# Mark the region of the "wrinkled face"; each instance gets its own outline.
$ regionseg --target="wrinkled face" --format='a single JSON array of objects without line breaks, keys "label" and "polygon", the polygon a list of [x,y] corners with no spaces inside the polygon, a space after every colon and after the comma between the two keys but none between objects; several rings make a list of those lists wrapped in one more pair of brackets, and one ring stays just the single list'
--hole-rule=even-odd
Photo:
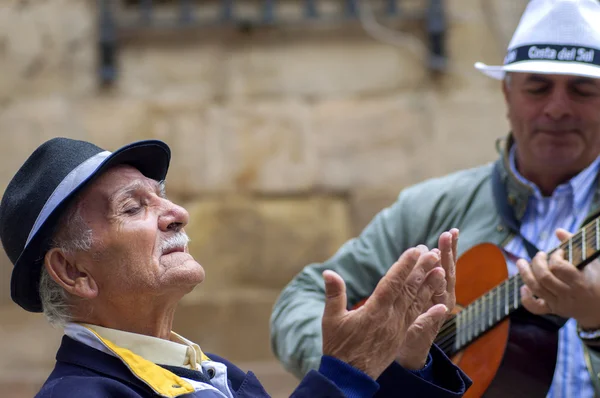
[{"label": "wrinkled face", "polygon": [[102,175],[84,192],[81,203],[81,215],[92,230],[93,244],[90,251],[78,253],[78,261],[88,262],[94,279],[98,284],[99,290],[98,297],[109,301],[139,298],[143,295],[157,296],[172,295],[177,300],[204,279],[204,270],[187,251],[187,240],[182,228],[187,224],[189,215],[185,209],[167,200],[161,184],[144,176],[135,168],[128,166],[119,166],[109,170]]},{"label": "wrinkled face", "polygon": [[518,160],[522,163],[538,170],[562,169],[566,172],[575,174],[589,165],[600,153],[600,79],[595,79],[573,76],[518,73],[511,73],[511,81],[503,86],[508,109],[508,116],[517,146]]}]

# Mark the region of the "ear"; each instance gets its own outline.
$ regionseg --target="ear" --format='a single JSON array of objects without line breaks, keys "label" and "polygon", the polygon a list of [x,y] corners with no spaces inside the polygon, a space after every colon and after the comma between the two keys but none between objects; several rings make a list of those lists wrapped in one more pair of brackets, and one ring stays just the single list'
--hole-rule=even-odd
[{"label": "ear", "polygon": [[507,118],[510,118],[510,102],[509,98],[511,93],[510,93],[512,88],[510,86],[511,82],[506,79],[503,79],[502,84],[502,91],[504,96],[506,107],[506,114]]},{"label": "ear", "polygon": [[508,79],[503,79],[502,82],[502,92],[503,92],[506,103],[508,103],[508,98],[510,89],[509,84],[510,83],[506,80]]},{"label": "ear", "polygon": [[54,248],[46,253],[44,260],[44,265],[50,276],[71,295],[87,299],[94,299],[98,294],[98,286],[91,274],[82,267],[78,265],[73,254],[66,254],[62,249]]}]

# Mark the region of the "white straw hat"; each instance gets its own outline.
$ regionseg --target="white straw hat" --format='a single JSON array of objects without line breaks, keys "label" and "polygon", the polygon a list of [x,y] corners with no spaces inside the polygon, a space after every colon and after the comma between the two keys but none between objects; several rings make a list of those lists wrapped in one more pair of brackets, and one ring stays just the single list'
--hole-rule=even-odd
[{"label": "white straw hat", "polygon": [[503,65],[497,66],[489,66],[480,62],[475,62],[475,68],[494,79],[503,79],[506,72],[520,72],[550,74],[564,74],[600,78],[600,0],[531,0],[523,14],[512,38]]}]

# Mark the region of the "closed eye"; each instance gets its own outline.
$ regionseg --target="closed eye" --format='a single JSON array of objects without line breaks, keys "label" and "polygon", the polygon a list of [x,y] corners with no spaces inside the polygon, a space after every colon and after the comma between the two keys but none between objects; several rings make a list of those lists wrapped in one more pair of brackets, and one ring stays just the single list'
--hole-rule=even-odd
[{"label": "closed eye", "polygon": [[535,86],[526,88],[526,91],[531,94],[537,95],[542,94],[548,91],[548,87],[547,85],[544,85],[540,86]]},{"label": "closed eye", "polygon": [[141,207],[132,207],[124,210],[123,213],[129,215],[134,215],[138,213],[141,209]]}]

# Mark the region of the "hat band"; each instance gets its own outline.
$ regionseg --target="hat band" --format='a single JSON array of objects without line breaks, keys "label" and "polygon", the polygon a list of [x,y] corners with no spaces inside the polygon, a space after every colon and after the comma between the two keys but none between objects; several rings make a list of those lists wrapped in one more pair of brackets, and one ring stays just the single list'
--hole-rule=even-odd
[{"label": "hat band", "polygon": [[25,243],[24,250],[41,227],[52,213],[63,201],[67,197],[82,183],[96,171],[101,165],[112,153],[108,151],[103,151],[93,156],[82,163],[72,170],[59,184],[45,203],[34,224]]},{"label": "hat band", "polygon": [[575,62],[590,65],[595,65],[600,66],[600,49],[581,46],[559,45],[547,44],[535,44],[518,47],[509,51],[504,60],[504,65],[525,61],[547,61],[570,62]]}]

